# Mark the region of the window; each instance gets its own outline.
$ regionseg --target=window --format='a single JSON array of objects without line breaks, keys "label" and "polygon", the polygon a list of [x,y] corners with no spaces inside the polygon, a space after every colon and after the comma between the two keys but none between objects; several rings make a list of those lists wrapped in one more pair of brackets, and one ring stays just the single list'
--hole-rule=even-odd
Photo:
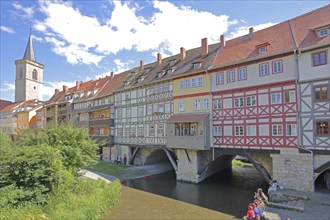
[{"label": "window", "polygon": [[244,98],[235,98],[234,101],[234,106],[235,108],[239,108],[244,106]]},{"label": "window", "polygon": [[323,121],[316,121],[316,135],[319,136],[330,136],[329,125],[329,123],[330,121],[325,120]]},{"label": "window", "polygon": [[250,126],[246,126],[246,135],[249,136],[256,136],[256,126],[254,125],[248,125]]},{"label": "window", "polygon": [[259,65],[259,74],[260,76],[264,76],[269,75],[269,64],[267,63],[263,63]]},{"label": "window", "polygon": [[36,69],[34,69],[32,73],[32,79],[34,80],[38,80],[38,74],[37,76],[38,73]]},{"label": "window", "polygon": [[132,126],[130,132],[130,137],[136,137],[136,127],[134,126]]},{"label": "window", "polygon": [[288,91],[284,92],[284,102],[286,103],[295,102],[296,98],[295,100],[295,91]]},{"label": "window", "polygon": [[323,86],[318,86],[314,88],[314,92],[315,94],[314,96],[316,101],[321,101],[329,99],[329,85],[321,85]]},{"label": "window", "polygon": [[314,66],[318,66],[327,64],[327,60],[326,51],[322,51],[322,52],[312,54],[313,67]]},{"label": "window", "polygon": [[242,68],[238,69],[238,79],[239,81],[244,80],[248,79],[247,78],[247,68]]},{"label": "window", "polygon": [[235,80],[235,71],[234,70],[230,70],[228,71],[227,72],[227,82],[234,82]]},{"label": "window", "polygon": [[281,104],[281,93],[272,93],[271,96],[271,104]]},{"label": "window", "polygon": [[165,111],[164,106],[165,108],[164,104],[165,103],[160,103],[158,107],[158,109],[159,107],[158,112],[164,113],[164,109]]},{"label": "window", "polygon": [[126,118],[130,118],[131,116],[131,110],[132,109],[128,108],[126,110]]},{"label": "window", "polygon": [[267,52],[267,47],[265,46],[263,47],[259,47],[258,50],[259,54],[262,54]]},{"label": "window", "polygon": [[143,117],[144,111],[143,107],[138,107],[138,111],[137,114],[138,112],[137,116],[141,117],[142,115]]},{"label": "window", "polygon": [[289,136],[296,136],[296,125],[294,124],[288,124],[290,125],[286,125],[286,135]]},{"label": "window", "polygon": [[282,73],[283,71],[282,64],[282,60],[276,60],[278,61],[273,61],[272,64],[272,73],[274,74],[278,73]]},{"label": "window", "polygon": [[252,106],[256,106],[256,96],[250,96],[246,98],[246,106],[251,107]]},{"label": "window", "polygon": [[191,81],[191,86],[193,87],[197,87],[197,78],[192,78]]},{"label": "window", "polygon": [[215,126],[213,127],[214,131],[214,134],[212,135],[217,136],[222,136],[222,127],[220,126]]},{"label": "window", "polygon": [[162,124],[158,124],[157,129],[157,136],[159,137],[163,137],[164,135],[164,125]]},{"label": "window", "polygon": [[137,132],[138,137],[144,137],[144,129],[143,125],[138,125],[138,134]]},{"label": "window", "polygon": [[201,67],[201,63],[199,62],[195,63],[192,64],[192,69],[199,69]]},{"label": "window", "polygon": [[224,83],[224,76],[223,72],[219,72],[221,73],[217,73],[216,76],[216,84],[219,84],[217,85],[222,84]]},{"label": "window", "polygon": [[201,76],[199,77],[197,77],[197,86],[200,86],[198,87],[203,86],[203,77]]},{"label": "window", "polygon": [[176,63],[176,60],[174,59],[172,60],[170,60],[169,65],[172,66]]},{"label": "window", "polygon": [[197,136],[197,123],[192,123],[190,126],[190,135],[195,136]]},{"label": "window", "polygon": [[130,128],[131,127],[127,126],[125,128],[125,137],[129,137],[130,133]]},{"label": "window", "polygon": [[273,125],[272,128],[272,132],[273,136],[282,136],[283,134],[283,125]]},{"label": "window", "polygon": [[213,100],[213,109],[221,109],[221,100]]},{"label": "window", "polygon": [[149,127],[149,136],[152,136],[152,138],[155,134],[155,125],[154,124],[150,124]]},{"label": "window", "polygon": [[201,99],[194,99],[194,110],[200,110],[201,109],[200,100]]},{"label": "window", "polygon": [[242,126],[235,126],[235,135],[238,136],[243,136],[244,134],[244,127]]},{"label": "window", "polygon": [[179,87],[180,89],[185,88],[185,81],[184,80],[180,80],[179,85]]},{"label": "window", "polygon": [[165,102],[165,113],[170,113],[171,111],[171,105],[168,101],[166,104]]},{"label": "window", "polygon": [[324,37],[330,35],[330,28],[328,27],[323,29],[317,30],[317,33],[318,37]]},{"label": "window", "polygon": [[180,112],[184,111],[185,107],[184,100],[179,100],[179,106],[178,104],[179,108],[179,112]]},{"label": "window", "polygon": [[209,108],[209,99],[207,98],[202,98],[202,109],[204,110],[208,110]]},{"label": "window", "polygon": [[153,111],[152,113],[152,105],[148,105],[147,108],[147,115],[152,115]]},{"label": "window", "polygon": [[185,86],[186,88],[190,88],[191,86],[191,79],[186,79],[185,82]]}]

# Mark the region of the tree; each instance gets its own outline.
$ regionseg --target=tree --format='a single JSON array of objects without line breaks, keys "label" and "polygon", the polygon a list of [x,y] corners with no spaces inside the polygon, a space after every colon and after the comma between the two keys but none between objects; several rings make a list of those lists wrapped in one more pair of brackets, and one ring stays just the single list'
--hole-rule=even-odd
[{"label": "tree", "polygon": [[6,133],[0,131],[0,147],[6,147],[11,146],[11,141],[9,137]]},{"label": "tree", "polygon": [[23,132],[23,133],[18,136],[17,141],[17,145],[20,146],[27,145],[31,146],[35,145],[39,145],[43,143],[55,148],[59,150],[61,154],[61,159],[64,166],[74,174],[76,175],[79,168],[87,166],[91,164],[95,163],[98,157],[97,153],[98,145],[96,144],[89,138],[87,130],[82,128],[76,128],[72,125],[61,125],[57,126],[53,126],[44,130],[40,131],[38,134],[34,133],[27,134]]},{"label": "tree", "polygon": [[47,194],[64,182],[67,177],[71,175],[65,170],[61,160],[60,151],[44,144],[39,146],[7,147],[2,147],[0,150],[1,157],[0,164],[0,208],[5,207],[15,207],[29,203],[42,204],[46,202]]}]

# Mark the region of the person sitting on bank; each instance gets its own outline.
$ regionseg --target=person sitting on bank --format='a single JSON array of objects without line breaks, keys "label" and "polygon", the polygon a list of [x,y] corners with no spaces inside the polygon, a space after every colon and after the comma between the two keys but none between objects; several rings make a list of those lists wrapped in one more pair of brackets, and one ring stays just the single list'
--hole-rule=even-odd
[{"label": "person sitting on bank", "polygon": [[257,192],[255,194],[254,198],[258,199],[258,198],[263,199],[261,200],[265,202],[264,203],[268,205],[269,204],[268,199],[268,197],[266,196],[261,188],[258,188]]},{"label": "person sitting on bank", "polygon": [[124,165],[126,165],[127,158],[125,153],[123,159]]},{"label": "person sitting on bank", "polygon": [[117,156],[117,160],[116,158],[115,163],[117,165],[122,163],[121,158],[122,157]]},{"label": "person sitting on bank", "polygon": [[268,193],[272,191],[276,191],[276,190],[280,189],[280,187],[277,181],[277,180],[274,179],[272,182],[271,186],[268,188]]}]

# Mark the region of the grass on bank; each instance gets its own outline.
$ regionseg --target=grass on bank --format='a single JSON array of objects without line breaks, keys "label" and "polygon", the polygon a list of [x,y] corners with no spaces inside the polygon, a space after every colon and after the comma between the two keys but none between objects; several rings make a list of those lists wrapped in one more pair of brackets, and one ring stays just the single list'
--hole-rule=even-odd
[{"label": "grass on bank", "polygon": [[125,165],[120,164],[116,165],[112,163],[102,161],[98,161],[95,165],[92,165],[85,168],[86,169],[92,171],[98,172],[110,175],[114,175],[114,176],[122,171],[128,167]]},{"label": "grass on bank", "polygon": [[111,206],[118,202],[121,189],[121,185],[119,181],[115,181],[110,184],[108,184],[101,180],[96,180],[98,181],[83,178],[79,178],[74,184],[63,190],[59,190],[49,196],[48,202],[45,206],[31,205],[20,207],[15,209],[11,208],[5,209],[7,208],[0,209],[1,220],[10,220],[14,219],[19,220],[31,219],[38,220],[52,219],[57,220],[59,219],[64,220],[97,219],[107,211],[108,211]]}]

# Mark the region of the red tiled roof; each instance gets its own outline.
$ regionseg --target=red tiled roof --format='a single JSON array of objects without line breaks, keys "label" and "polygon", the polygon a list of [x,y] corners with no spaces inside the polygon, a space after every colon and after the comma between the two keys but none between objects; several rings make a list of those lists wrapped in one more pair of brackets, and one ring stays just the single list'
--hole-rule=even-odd
[{"label": "red tiled roof", "polygon": [[6,107],[7,106],[13,103],[10,101],[4,100],[0,100],[0,111]]},{"label": "red tiled roof", "polygon": [[203,121],[207,118],[209,117],[209,113],[206,113],[202,114],[178,114],[172,115],[168,120],[167,118],[167,123],[184,122],[198,122]]},{"label": "red tiled roof", "polygon": [[330,25],[330,5],[328,5],[300,16],[292,19],[290,21],[291,26],[294,38],[296,42],[299,49],[302,49],[322,45],[330,44],[330,35],[319,39],[315,32],[315,29],[326,26]]}]

